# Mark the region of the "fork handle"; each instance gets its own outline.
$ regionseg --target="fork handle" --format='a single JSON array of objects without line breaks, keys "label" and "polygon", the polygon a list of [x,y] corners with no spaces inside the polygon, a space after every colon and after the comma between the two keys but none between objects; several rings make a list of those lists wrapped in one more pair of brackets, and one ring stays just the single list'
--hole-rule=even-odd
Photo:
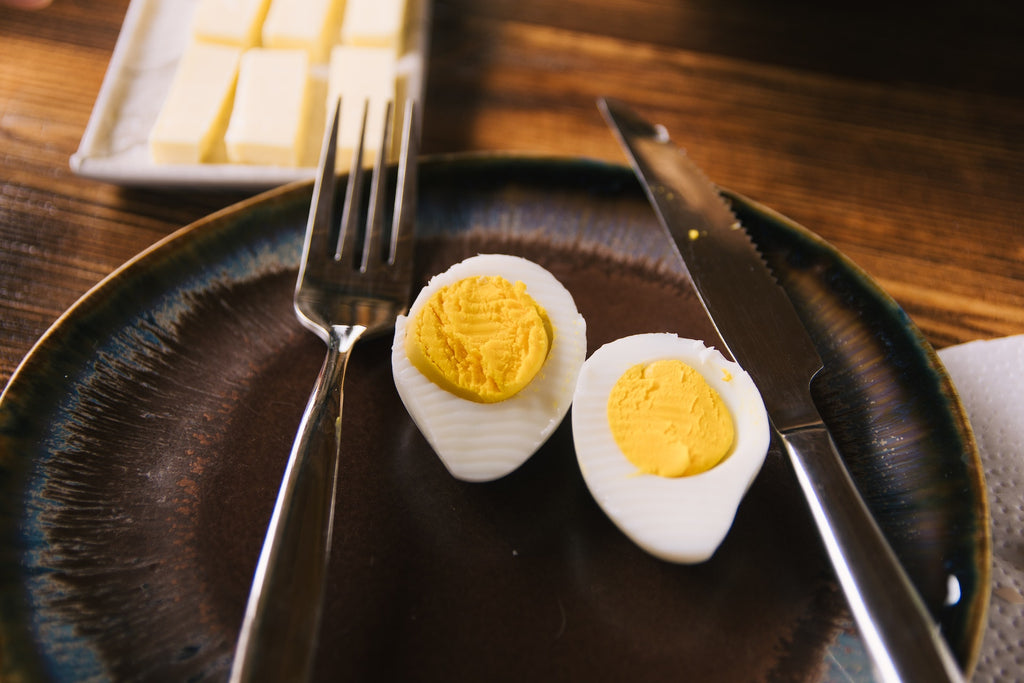
[{"label": "fork handle", "polygon": [[292,448],[255,572],[232,665],[230,681],[237,683],[252,681],[304,681],[310,678],[319,627],[332,532],[335,494],[339,460],[343,380],[350,350],[364,327],[334,327],[329,332],[327,355],[306,407]]}]

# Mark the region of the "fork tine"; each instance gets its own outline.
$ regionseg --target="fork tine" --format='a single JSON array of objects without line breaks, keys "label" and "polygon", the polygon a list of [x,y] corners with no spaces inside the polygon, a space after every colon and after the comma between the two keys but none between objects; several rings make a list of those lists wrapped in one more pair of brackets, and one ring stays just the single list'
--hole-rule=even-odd
[{"label": "fork tine", "polygon": [[390,100],[386,105],[383,132],[378,155],[375,162],[371,179],[371,188],[366,222],[367,230],[366,243],[363,250],[360,270],[365,273],[371,263],[375,264],[381,261],[384,256],[382,250],[384,227],[384,202],[387,184],[386,179],[386,169],[394,116],[394,104]]},{"label": "fork tine", "polygon": [[414,226],[415,222],[415,194],[417,186],[418,126],[416,100],[408,99],[405,106],[398,173],[398,186],[395,193],[395,205],[388,261],[390,265],[399,265],[401,268],[411,270]]},{"label": "fork tine", "polygon": [[369,100],[364,102],[359,138],[353,154],[344,201],[340,226],[339,243],[335,255],[335,260],[348,260],[355,265],[359,263],[355,257],[357,245],[360,241],[360,234],[359,218],[364,174],[362,161],[366,127],[369,109]]},{"label": "fork tine", "polygon": [[335,169],[336,152],[340,115],[340,98],[335,106],[330,123],[330,134],[324,140],[313,191],[313,203],[308,219],[301,263],[304,272],[307,264],[311,261],[310,256],[328,253],[332,236],[331,227],[337,179]]}]

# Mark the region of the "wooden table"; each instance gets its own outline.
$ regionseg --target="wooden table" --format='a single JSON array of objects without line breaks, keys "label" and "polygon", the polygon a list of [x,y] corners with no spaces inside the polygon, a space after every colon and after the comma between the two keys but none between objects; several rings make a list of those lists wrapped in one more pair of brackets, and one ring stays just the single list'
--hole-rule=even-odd
[{"label": "wooden table", "polygon": [[[624,161],[594,104],[599,94],[621,97],[670,129],[714,181],[770,206],[816,232],[856,262],[898,301],[936,347],[1024,332],[1024,51],[1019,47],[1022,24],[1014,4],[987,0],[933,3],[901,10],[881,1],[831,7],[818,3],[727,0],[436,0],[422,141],[424,153],[507,150]],[[0,386],[5,383],[31,345],[76,298],[134,254],[185,224],[245,197],[244,193],[125,189],[72,175],[68,161],[83,134],[129,0],[56,0],[45,11],[0,10]]]}]

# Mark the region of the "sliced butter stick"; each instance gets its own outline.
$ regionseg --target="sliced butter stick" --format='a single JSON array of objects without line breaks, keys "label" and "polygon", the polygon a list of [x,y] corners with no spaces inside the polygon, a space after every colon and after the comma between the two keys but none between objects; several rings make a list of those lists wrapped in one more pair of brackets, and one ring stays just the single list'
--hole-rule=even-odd
[{"label": "sliced butter stick", "polygon": [[323,63],[327,61],[330,48],[339,29],[343,0],[272,0],[262,31],[262,47],[285,49],[306,49],[314,63]]},{"label": "sliced butter stick", "polygon": [[309,57],[305,50],[277,50],[256,48],[246,51],[242,57],[234,105],[225,137],[228,159],[235,163],[284,166],[298,166],[303,153],[308,120],[309,80]]},{"label": "sliced butter stick", "polygon": [[193,15],[192,32],[195,39],[203,41],[237,46],[246,48],[260,45],[262,27],[270,4],[270,0],[200,0]]},{"label": "sliced butter stick", "polygon": [[[369,101],[363,159],[366,164],[372,163],[381,146],[387,103],[395,98],[395,54],[393,49],[346,46],[335,46],[331,52],[327,94],[327,115],[329,119],[340,96],[341,106],[338,143],[339,149],[350,152],[358,146],[365,101]],[[351,155],[338,154],[339,161],[347,164]]]},{"label": "sliced butter stick", "polygon": [[341,30],[341,43],[350,45],[380,47],[397,47],[401,36],[407,0],[347,0]]},{"label": "sliced butter stick", "polygon": [[211,160],[216,146],[220,143],[230,114],[235,87],[241,50],[233,47],[192,42],[187,47],[179,63],[167,96],[151,132],[149,141],[152,157],[156,163],[196,164]]}]

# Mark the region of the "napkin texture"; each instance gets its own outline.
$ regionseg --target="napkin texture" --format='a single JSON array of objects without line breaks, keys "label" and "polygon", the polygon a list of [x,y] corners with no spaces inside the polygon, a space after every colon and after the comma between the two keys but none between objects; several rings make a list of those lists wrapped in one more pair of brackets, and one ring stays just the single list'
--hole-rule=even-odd
[{"label": "napkin texture", "polygon": [[987,626],[977,667],[972,680],[976,683],[1014,681],[1024,674],[1024,535],[1020,532],[1024,525],[1024,334],[987,341],[975,341],[940,350],[939,355],[954,383],[975,434],[985,477],[991,511],[993,543],[992,593]]}]

